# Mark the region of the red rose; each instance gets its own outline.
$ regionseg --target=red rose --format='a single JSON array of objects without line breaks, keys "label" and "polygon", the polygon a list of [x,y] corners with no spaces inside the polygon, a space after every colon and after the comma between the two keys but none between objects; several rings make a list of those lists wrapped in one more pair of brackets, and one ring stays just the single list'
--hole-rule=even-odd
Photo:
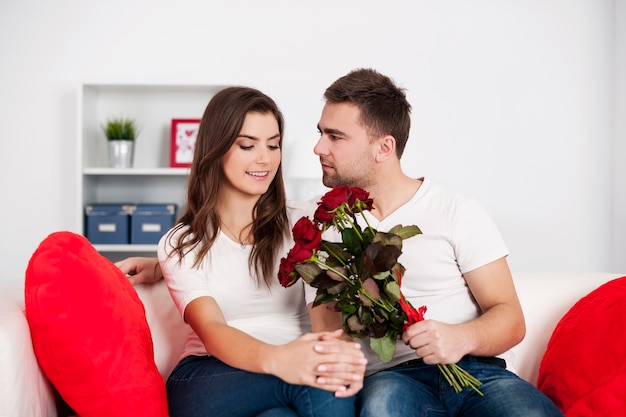
[{"label": "red rose", "polygon": [[335,210],[343,204],[347,202],[351,194],[350,188],[344,185],[335,187],[322,196],[317,209],[314,215],[314,219],[319,222],[326,224],[331,224],[335,214],[334,215]]},{"label": "red rose", "polygon": [[351,190],[351,195],[348,203],[351,207],[355,205],[356,200],[362,201],[361,210],[372,210],[373,200],[369,198],[369,192],[357,187],[353,187]]},{"label": "red rose", "polygon": [[329,211],[325,208],[321,206],[319,206],[316,210],[314,214],[314,219],[319,222],[323,224],[331,224],[334,217],[334,212],[330,211]]},{"label": "red rose", "polygon": [[295,271],[292,263],[286,258],[282,258],[280,262],[278,276],[280,284],[284,287],[289,287],[293,285],[297,281],[299,277]]},{"label": "red rose", "polygon": [[295,224],[292,230],[294,242],[301,244],[303,248],[310,249],[319,249],[320,242],[322,237],[321,232],[307,217],[301,217]]},{"label": "red rose", "polygon": [[312,257],[315,248],[311,248],[304,246],[301,242],[297,241],[292,248],[288,253],[287,260],[292,263],[299,263],[304,261]]},{"label": "red rose", "polygon": [[293,248],[288,253],[286,258],[282,258],[280,262],[278,276],[280,282],[284,287],[288,287],[294,284],[298,280],[300,276],[295,270],[294,265],[307,260],[313,256],[313,248],[305,248],[300,242],[296,242]]},{"label": "red rose", "polygon": [[341,185],[333,188],[322,197],[319,204],[330,211],[334,210],[342,204],[348,201],[351,194],[351,190],[349,186]]},{"label": "red rose", "polygon": [[280,262],[278,275],[279,281],[284,287],[288,287],[294,284],[300,277],[294,268],[295,264],[303,262],[311,258],[319,246],[321,239],[321,233],[307,217],[302,217],[297,221],[292,230],[295,243],[288,253],[286,258],[282,258]]}]

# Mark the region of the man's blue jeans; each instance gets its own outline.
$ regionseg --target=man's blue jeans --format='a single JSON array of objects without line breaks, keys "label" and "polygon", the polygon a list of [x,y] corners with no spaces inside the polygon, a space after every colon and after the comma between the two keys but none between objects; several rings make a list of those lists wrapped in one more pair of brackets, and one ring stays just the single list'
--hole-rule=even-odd
[{"label": "man's blue jeans", "polygon": [[230,367],[214,357],[202,356],[191,356],[182,360],[174,369],[167,382],[167,394],[170,417],[255,417],[259,415],[266,417],[286,416],[313,417],[335,416],[340,417],[355,417],[354,397],[342,399],[335,397],[333,393],[308,386],[289,384],[274,376],[249,372]]},{"label": "man's blue jeans", "polygon": [[458,393],[450,386],[436,366],[425,364],[419,360],[410,361],[366,377],[363,390],[358,393],[356,404],[358,417],[418,417],[452,416],[475,417],[562,417],[563,415],[549,399],[532,385],[498,365],[477,361],[475,357],[469,356],[458,362],[460,366],[483,383],[479,388],[484,395],[482,397],[469,387]]}]

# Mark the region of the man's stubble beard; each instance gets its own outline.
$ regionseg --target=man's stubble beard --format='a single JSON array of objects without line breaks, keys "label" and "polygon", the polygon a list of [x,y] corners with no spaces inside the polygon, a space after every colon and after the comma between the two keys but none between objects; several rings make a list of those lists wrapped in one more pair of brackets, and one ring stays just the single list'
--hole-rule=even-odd
[{"label": "man's stubble beard", "polygon": [[345,178],[338,175],[334,175],[332,176],[328,174],[324,173],[322,179],[323,185],[329,188],[331,188],[344,185],[350,187],[357,187],[362,188],[361,184],[360,186],[361,181],[354,179]]},{"label": "man's stubble beard", "polygon": [[374,168],[373,161],[372,163],[365,153],[361,158],[356,158],[349,162],[343,163],[342,170],[343,174],[339,173],[336,166],[332,171],[322,171],[323,174],[322,179],[324,186],[331,188],[341,186],[355,187],[367,190],[372,184]]}]

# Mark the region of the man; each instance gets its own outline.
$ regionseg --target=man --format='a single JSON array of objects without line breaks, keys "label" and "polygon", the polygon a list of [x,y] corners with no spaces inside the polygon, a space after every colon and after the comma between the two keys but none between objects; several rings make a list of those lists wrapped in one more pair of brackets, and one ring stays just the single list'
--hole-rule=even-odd
[{"label": "man", "polygon": [[[363,388],[357,396],[357,412],[364,417],[447,415],[472,416],[562,416],[553,403],[533,386],[506,369],[507,351],[523,339],[525,332],[524,318],[506,259],[508,252],[494,223],[481,207],[472,200],[453,194],[424,178],[411,178],[402,171],[400,160],[409,136],[411,107],[403,91],[387,77],[371,69],[360,69],[340,78],[327,89],[324,95],[326,101],[318,126],[321,136],[314,149],[322,165],[324,186],[346,185],[366,189],[374,200],[373,210],[367,214],[369,223],[377,230],[386,231],[397,224],[418,225],[424,234],[403,241],[403,253],[399,260],[407,269],[403,279],[402,291],[413,306],[427,306],[426,319],[409,327],[397,343],[395,356],[390,363],[383,363],[369,348],[369,340],[360,340],[368,358],[367,376]],[[457,394],[444,380],[436,365],[456,363],[482,382],[480,389],[483,396],[468,388]],[[313,331],[333,330],[341,326],[341,316],[321,306],[311,309]],[[140,262],[139,268],[148,278],[137,275],[139,282],[154,280],[154,264]],[[127,272],[137,268],[134,261],[118,264]]]},{"label": "man", "polygon": [[[414,179],[402,172],[400,160],[409,135],[411,107],[403,91],[387,77],[373,70],[361,69],[352,72],[333,83],[324,94],[326,102],[318,126],[321,136],[314,149],[322,164],[324,185],[330,187],[344,185],[366,189],[374,201],[372,210],[366,214],[370,225],[381,232],[398,224],[419,226],[423,234],[403,241],[403,253],[398,261],[407,268],[402,283],[403,293],[413,305],[427,307],[426,320],[411,325],[397,343],[395,356],[390,363],[383,363],[369,348],[369,339],[361,340],[368,358],[367,375],[363,389],[357,396],[357,409],[361,416],[413,416],[436,415],[485,416],[557,416],[562,415],[550,400],[530,384],[506,369],[507,350],[521,341],[525,334],[524,318],[506,259],[508,252],[495,225],[483,209],[472,200],[453,194],[424,178]],[[482,396],[468,388],[458,394],[446,382],[435,364],[457,364],[480,380]],[[313,331],[341,327],[341,317],[321,305],[311,310]]]}]

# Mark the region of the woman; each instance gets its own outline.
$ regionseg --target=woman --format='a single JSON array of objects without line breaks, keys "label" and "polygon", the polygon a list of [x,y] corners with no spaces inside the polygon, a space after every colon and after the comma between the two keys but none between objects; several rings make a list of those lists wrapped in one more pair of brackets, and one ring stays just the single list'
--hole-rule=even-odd
[{"label": "woman", "polygon": [[178,224],[163,237],[158,246],[159,263],[171,294],[184,319],[193,329],[182,356],[167,382],[170,416],[254,416],[259,415],[354,416],[353,394],[362,386],[365,360],[357,344],[340,339],[341,331],[333,333],[304,334],[308,320],[302,286],[286,289],[281,287],[277,278],[278,260],[289,250],[291,219],[298,219],[302,212],[287,209],[283,180],[281,174],[282,115],[273,100],[258,90],[242,87],[231,87],[218,92],[209,103],[201,121],[188,183],[187,206]]}]

